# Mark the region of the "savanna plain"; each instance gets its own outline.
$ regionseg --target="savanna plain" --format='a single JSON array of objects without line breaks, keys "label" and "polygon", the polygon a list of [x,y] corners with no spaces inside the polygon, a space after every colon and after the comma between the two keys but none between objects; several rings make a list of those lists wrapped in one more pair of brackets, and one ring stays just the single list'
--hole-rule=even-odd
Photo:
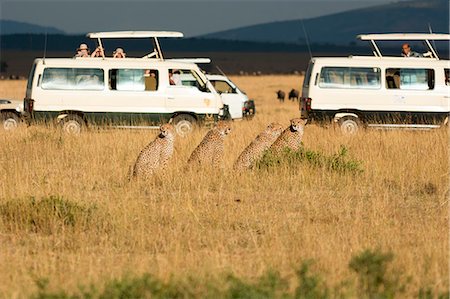
[{"label": "savanna plain", "polygon": [[[156,131],[91,129],[78,136],[68,136],[51,126],[24,126],[13,132],[0,131],[0,297],[7,298],[176,298],[200,297],[221,298],[427,298],[448,297],[449,283],[449,151],[449,132],[444,129],[429,131],[390,131],[364,130],[353,136],[345,136],[332,126],[307,125],[303,139],[304,147],[303,158],[262,162],[252,171],[236,174],[231,165],[248,143],[271,122],[277,121],[287,126],[290,119],[299,116],[298,103],[287,100],[283,103],[276,101],[275,91],[301,87],[302,76],[236,76],[231,79],[256,101],[257,113],[253,120],[234,122],[225,144],[225,161],[222,169],[187,169],[185,162],[208,129],[201,128],[187,138],[177,138],[174,157],[165,173],[146,181],[128,182],[128,173],[141,149],[157,135]],[[1,81],[0,97],[23,99],[26,83],[22,81]]]}]

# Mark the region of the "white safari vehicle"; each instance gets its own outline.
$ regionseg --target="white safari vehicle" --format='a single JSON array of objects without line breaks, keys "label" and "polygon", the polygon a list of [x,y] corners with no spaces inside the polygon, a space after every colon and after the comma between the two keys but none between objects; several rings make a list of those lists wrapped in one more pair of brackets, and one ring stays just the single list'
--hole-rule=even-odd
[{"label": "white safari vehicle", "polygon": [[[215,89],[220,95],[224,104],[228,106],[229,111],[230,115],[233,120],[240,120],[244,118],[250,118],[255,115],[256,111],[254,100],[249,99],[245,92],[241,91],[229,78],[224,75],[206,74],[207,79],[211,82]],[[192,81],[192,77],[183,77],[181,78],[183,85],[191,85],[195,84],[195,81]]]},{"label": "white safari vehicle", "polygon": [[[185,59],[164,59],[158,40],[159,37],[182,37],[182,33],[177,32],[139,31],[121,32],[88,33],[88,37],[97,39],[101,47],[103,38],[152,38],[155,50],[142,58],[113,58],[109,57],[87,58],[68,58],[36,59],[30,72],[24,104],[25,115],[34,120],[56,120],[66,132],[79,133],[86,125],[105,125],[126,128],[139,127],[150,128],[165,122],[173,123],[178,134],[187,135],[196,124],[215,121],[228,116],[227,108],[223,103],[220,96],[193,60]],[[174,78],[175,74],[182,74],[195,83],[188,86],[180,84]]]},{"label": "white safari vehicle", "polygon": [[[369,40],[373,47],[374,56],[355,56],[336,58],[312,58],[305,76],[300,104],[301,116],[314,121],[331,121],[339,124],[344,133],[354,133],[362,126],[384,128],[407,128],[426,129],[437,128],[446,123],[450,112],[449,60],[440,60],[430,41],[439,40],[450,41],[450,34],[371,34],[357,36],[362,40]],[[429,51],[419,58],[407,57],[387,57],[382,55],[375,41],[379,40],[414,41],[423,40]]]}]

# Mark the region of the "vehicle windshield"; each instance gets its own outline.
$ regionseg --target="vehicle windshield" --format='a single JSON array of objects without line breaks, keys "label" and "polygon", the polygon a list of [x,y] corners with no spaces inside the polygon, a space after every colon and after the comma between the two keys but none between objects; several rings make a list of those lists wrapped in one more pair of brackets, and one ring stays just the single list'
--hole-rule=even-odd
[{"label": "vehicle windshield", "polygon": [[314,66],[314,62],[312,59],[309,64],[306,72],[305,75],[303,83],[303,87],[307,88],[307,86],[308,88],[310,83],[311,77],[311,73]]},{"label": "vehicle windshield", "polygon": [[32,87],[32,83],[34,79],[35,70],[36,66],[36,63],[34,63],[31,69],[28,79],[27,85],[27,89],[31,89]]}]

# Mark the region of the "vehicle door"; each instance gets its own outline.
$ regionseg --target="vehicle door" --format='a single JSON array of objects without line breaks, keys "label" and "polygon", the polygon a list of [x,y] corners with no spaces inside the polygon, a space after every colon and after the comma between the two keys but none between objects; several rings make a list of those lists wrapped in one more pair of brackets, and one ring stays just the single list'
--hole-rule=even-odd
[{"label": "vehicle door", "polygon": [[344,110],[361,111],[369,115],[379,110],[382,104],[379,100],[379,96],[381,88],[381,72],[380,68],[374,67],[359,66],[351,67],[329,66],[325,66],[321,68],[318,79],[311,80],[310,86],[314,85],[315,91],[315,95],[308,94],[312,99],[313,110],[318,106],[322,110]]},{"label": "vehicle door", "polygon": [[395,123],[414,124],[422,124],[432,122],[432,114],[442,110],[442,93],[435,91],[435,70],[431,68],[387,68],[385,72],[385,82],[389,103],[389,112],[386,116],[388,120]]},{"label": "vehicle door", "polygon": [[243,108],[245,100],[246,100],[244,95],[240,93],[236,86],[232,85],[230,82],[223,80],[214,80],[210,80],[210,81],[216,90],[220,95],[222,99],[223,104],[228,105],[230,114],[232,119],[238,119],[243,117]]},{"label": "vehicle door", "polygon": [[160,72],[156,69],[130,68],[116,68],[109,70],[109,91],[103,102],[103,109],[108,112],[110,118],[114,124],[130,125],[134,126],[159,124],[166,119],[170,118],[166,108],[166,96],[163,89],[160,86]]},{"label": "vehicle door", "polygon": [[167,98],[166,106],[168,111],[175,112],[191,112],[204,115],[214,114],[218,114],[220,105],[217,102],[217,94],[208,87],[207,81],[202,80],[201,77],[196,70],[188,69],[168,69],[165,75],[167,77],[168,83],[165,90]]}]

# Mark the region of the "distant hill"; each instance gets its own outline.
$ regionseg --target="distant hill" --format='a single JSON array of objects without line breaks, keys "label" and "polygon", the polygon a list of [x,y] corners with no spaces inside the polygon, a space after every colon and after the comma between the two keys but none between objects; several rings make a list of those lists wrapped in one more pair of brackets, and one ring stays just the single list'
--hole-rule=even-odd
[{"label": "distant hill", "polygon": [[9,20],[0,20],[0,35],[17,34],[25,34],[29,33],[38,34],[40,33],[45,34],[46,32],[49,34],[64,34],[65,32],[54,27],[47,27],[33,24],[29,23],[13,21]]},{"label": "distant hill", "polygon": [[[416,0],[399,2],[348,11],[304,20],[303,23],[311,43],[325,43],[347,45],[356,41],[356,35],[365,33],[428,32],[428,23],[432,26],[433,31],[437,33],[449,33],[449,0]],[[274,22],[234,29],[208,34],[202,37],[208,38],[243,41],[270,42],[277,42],[305,44],[305,37],[300,19],[288,21]]]}]

